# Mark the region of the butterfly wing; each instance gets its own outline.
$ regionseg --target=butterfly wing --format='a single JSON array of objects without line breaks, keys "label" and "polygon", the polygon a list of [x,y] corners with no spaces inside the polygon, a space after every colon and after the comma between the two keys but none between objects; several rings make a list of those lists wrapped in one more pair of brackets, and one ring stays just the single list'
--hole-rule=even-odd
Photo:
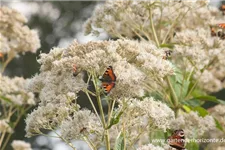
[{"label": "butterfly wing", "polygon": [[172,147],[176,148],[176,149],[180,150],[184,149],[185,144],[184,139],[179,136],[173,135],[170,137],[169,136],[169,140],[168,144]]},{"label": "butterfly wing", "polygon": [[115,82],[116,81],[116,77],[113,71],[113,70],[112,66],[108,66],[110,67],[107,67],[107,69],[104,73],[102,77],[101,81],[106,82]]},{"label": "butterfly wing", "polygon": [[175,130],[173,134],[167,139],[169,139],[168,144],[172,147],[176,148],[178,150],[182,150],[186,148],[184,148],[185,144],[185,138],[183,130]]},{"label": "butterfly wing", "polygon": [[225,29],[225,23],[216,24],[218,25],[218,27]]},{"label": "butterfly wing", "polygon": [[102,86],[104,90],[104,93],[108,94],[112,89],[113,88],[115,87],[115,83],[113,82],[110,83],[106,82],[102,82]]}]

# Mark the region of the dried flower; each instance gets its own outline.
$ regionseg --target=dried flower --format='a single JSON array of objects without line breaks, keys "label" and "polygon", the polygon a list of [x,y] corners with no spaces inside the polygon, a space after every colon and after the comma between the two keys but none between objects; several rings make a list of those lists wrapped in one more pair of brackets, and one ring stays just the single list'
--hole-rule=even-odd
[{"label": "dried flower", "polygon": [[13,150],[32,150],[31,145],[30,144],[20,140],[14,140],[11,145],[13,148]]}]

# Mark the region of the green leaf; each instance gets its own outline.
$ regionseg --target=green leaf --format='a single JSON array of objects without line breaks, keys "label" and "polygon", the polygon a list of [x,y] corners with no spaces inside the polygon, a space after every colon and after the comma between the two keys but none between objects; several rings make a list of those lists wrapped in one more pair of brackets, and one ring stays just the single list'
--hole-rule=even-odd
[{"label": "green leaf", "polygon": [[225,100],[217,99],[218,103],[221,104],[225,105]]},{"label": "green leaf", "polygon": [[185,147],[186,149],[191,150],[199,150],[199,145],[195,142],[191,141],[187,143]]},{"label": "green leaf", "polygon": [[171,83],[178,98],[182,100],[184,99],[188,92],[188,88],[189,88],[190,81],[181,79],[184,77],[174,77],[176,78],[171,78]]},{"label": "green leaf", "polygon": [[119,122],[120,118],[123,113],[123,111],[120,111],[120,112],[111,118],[110,123],[108,127],[105,129],[110,129],[111,127]]},{"label": "green leaf", "polygon": [[166,48],[164,47],[172,49],[174,48],[174,44],[161,44],[160,47],[162,48]]},{"label": "green leaf", "polygon": [[114,150],[124,150],[124,136],[122,132],[121,131],[118,135],[115,143]]},{"label": "green leaf", "polygon": [[224,131],[222,126],[219,121],[215,118],[214,119],[215,123],[217,128],[222,131]]},{"label": "green leaf", "polygon": [[165,143],[162,141],[155,142],[154,139],[165,139],[165,134],[163,130],[154,130],[153,132],[153,130],[149,133],[149,137],[150,143],[153,143],[151,144],[161,146]]},{"label": "green leaf", "polygon": [[12,103],[12,101],[8,98],[1,95],[0,94],[0,99],[3,100],[8,103]]},{"label": "green leaf", "polygon": [[188,106],[195,107],[201,106],[201,105],[205,103],[197,99],[189,99],[191,100],[182,101],[182,103]]},{"label": "green leaf", "polygon": [[225,101],[223,100],[217,99],[215,96],[203,95],[204,96],[199,96],[194,98],[204,101],[208,101],[216,103],[225,105]]},{"label": "green leaf", "polygon": [[204,117],[209,114],[207,110],[202,107],[199,106],[197,107],[192,108],[192,110],[198,112],[198,113],[200,116]]},{"label": "green leaf", "polygon": [[191,108],[185,105],[182,106],[184,110],[188,113],[191,111]]}]

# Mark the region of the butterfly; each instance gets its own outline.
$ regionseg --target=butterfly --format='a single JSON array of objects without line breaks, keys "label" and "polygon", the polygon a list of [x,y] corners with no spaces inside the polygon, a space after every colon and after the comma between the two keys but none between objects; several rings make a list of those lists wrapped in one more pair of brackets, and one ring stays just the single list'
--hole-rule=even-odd
[{"label": "butterfly", "polygon": [[163,56],[163,59],[167,60],[170,56],[171,56],[172,52],[171,50],[167,50],[166,52],[165,50],[165,56]]},{"label": "butterfly", "polygon": [[223,29],[225,29],[225,23],[219,23],[221,24],[217,24],[217,26]]},{"label": "butterfly", "polygon": [[[225,39],[225,33],[222,31],[215,31],[217,30],[213,27],[210,27],[211,31],[211,36],[214,37],[216,36],[222,38],[220,39]],[[225,29],[225,23],[221,23],[223,24],[217,24],[217,26],[223,29]]]},{"label": "butterfly", "polygon": [[77,76],[79,72],[75,64],[71,67],[73,67],[73,76],[76,77]]},{"label": "butterfly", "polygon": [[104,90],[104,93],[107,94],[115,87],[116,77],[113,71],[113,70],[112,66],[111,66],[107,67],[107,68],[102,77],[100,80],[102,81],[102,86]]},{"label": "butterfly", "polygon": [[168,137],[168,144],[172,147],[177,149],[178,150],[185,150],[185,140],[184,131],[181,129],[177,130],[176,129],[170,137]]}]

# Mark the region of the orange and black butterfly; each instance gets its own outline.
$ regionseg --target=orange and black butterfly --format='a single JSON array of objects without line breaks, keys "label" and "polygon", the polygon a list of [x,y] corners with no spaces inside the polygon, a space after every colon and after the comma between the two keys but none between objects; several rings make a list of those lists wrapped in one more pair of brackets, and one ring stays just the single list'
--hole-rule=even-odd
[{"label": "orange and black butterfly", "polygon": [[82,71],[78,68],[77,67],[77,66],[75,64],[72,66],[73,72],[73,76],[75,77]]},{"label": "orange and black butterfly", "polygon": [[184,131],[181,129],[177,130],[176,129],[170,137],[168,137],[168,144],[172,147],[177,149],[178,150],[185,150],[185,140]]},{"label": "orange and black butterfly", "polygon": [[[215,27],[210,26],[212,27],[210,27],[211,31],[211,36],[214,37],[216,36],[222,38],[220,39],[225,39],[225,33],[222,31],[216,31]],[[224,28],[225,30],[225,23],[220,23],[222,24],[217,24],[217,26],[223,30]]]},{"label": "orange and black butterfly", "polygon": [[218,27],[224,29],[225,29],[225,23],[224,23],[217,24]]},{"label": "orange and black butterfly", "polygon": [[101,79],[100,79],[102,82],[102,86],[104,90],[104,93],[107,94],[115,87],[116,77],[113,71],[113,70],[112,66],[108,66],[110,67],[107,67],[107,69],[104,73]]}]

